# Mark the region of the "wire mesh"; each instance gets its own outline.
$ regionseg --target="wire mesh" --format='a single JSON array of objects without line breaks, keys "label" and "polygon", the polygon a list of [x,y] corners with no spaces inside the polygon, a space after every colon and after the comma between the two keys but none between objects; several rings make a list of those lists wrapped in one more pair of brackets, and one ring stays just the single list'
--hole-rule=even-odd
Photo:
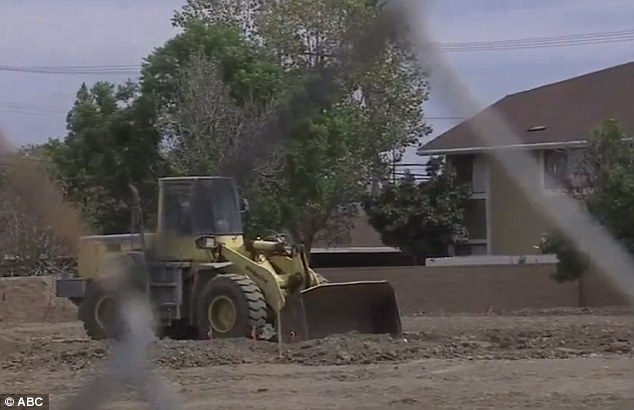
[{"label": "wire mesh", "polygon": [[[112,354],[103,369],[82,385],[78,393],[66,402],[65,410],[98,408],[116,394],[117,388],[128,384],[134,386],[151,408],[161,410],[182,408],[185,402],[174,387],[159,374],[150,357],[151,348],[156,340],[153,315],[147,295],[137,289],[124,277],[118,277],[111,289],[119,296],[122,325],[126,330],[119,341],[113,341]],[[516,155],[512,159],[492,149],[492,154],[535,206],[547,213],[576,244],[634,300],[634,265],[630,256],[608,232],[577,206],[573,199],[564,195],[545,198],[525,183],[524,175],[538,174],[538,163],[528,155]],[[396,1],[387,4],[376,30],[395,29],[403,30],[409,36],[421,64],[431,76],[431,82],[437,97],[443,98],[458,117],[470,117],[482,108],[461,79],[454,71],[428,31],[425,19],[425,1]],[[64,204],[54,186],[49,186],[45,171],[32,161],[23,161],[13,155],[7,140],[3,138],[0,142],[4,154],[14,165],[11,169],[15,185],[23,190],[27,199],[31,199],[32,210],[39,213],[63,236],[75,245],[78,238],[87,233],[78,213]],[[491,114],[483,117],[474,124],[480,137],[489,147],[518,144],[519,139],[498,115]],[[28,190],[37,185],[38,194],[29,194]],[[125,272],[127,267],[122,265],[118,271]],[[38,207],[37,203],[45,204],[45,208]],[[372,34],[367,39],[377,39]],[[42,196],[49,196],[43,201]]]}]

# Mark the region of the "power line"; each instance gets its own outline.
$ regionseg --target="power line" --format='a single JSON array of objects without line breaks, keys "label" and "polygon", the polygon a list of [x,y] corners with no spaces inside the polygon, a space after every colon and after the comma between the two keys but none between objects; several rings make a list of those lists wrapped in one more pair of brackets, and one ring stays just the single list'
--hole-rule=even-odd
[{"label": "power line", "polygon": [[97,74],[104,75],[137,75],[139,72],[140,66],[134,66],[130,65],[125,68],[110,68],[107,66],[92,66],[81,69],[77,68],[61,66],[53,67],[32,67],[12,66],[0,65],[0,71],[25,73],[40,74],[73,75],[93,75]]},{"label": "power line", "polygon": [[614,43],[634,40],[634,34],[627,36],[622,36],[618,38],[600,39],[587,40],[569,41],[549,42],[518,45],[506,45],[506,44],[486,46],[466,47],[445,48],[445,51],[450,52],[462,52],[485,51],[498,51],[515,50],[538,49],[557,48],[573,46]]},{"label": "power line", "polygon": [[10,102],[0,101],[0,110],[12,111],[21,112],[46,113],[57,114],[67,114],[68,111],[56,110],[48,108],[30,104],[17,102]]},{"label": "power line", "polygon": [[[60,114],[67,115],[70,110],[58,110],[40,106],[39,105],[10,101],[0,101],[0,112],[30,115],[47,114]],[[429,121],[444,120],[451,121],[468,119],[466,117],[452,116],[424,116],[423,119]]]},{"label": "power line", "polygon": [[[440,43],[439,47],[448,52],[502,51],[532,49],[556,48],[574,46],[604,44],[630,41],[634,41],[634,30],[623,30],[619,31],[582,33],[569,35],[490,41],[449,43]],[[138,75],[141,68],[140,64],[111,64],[107,65],[83,66],[18,66],[0,65],[0,71],[40,74],[73,75]]]},{"label": "power line", "polygon": [[514,46],[537,45],[545,45],[553,43],[557,44],[565,42],[569,42],[574,43],[591,41],[608,40],[630,38],[634,35],[634,30],[623,30],[621,31],[582,33],[578,34],[543,37],[538,37],[518,39],[467,42],[457,43],[448,43],[440,44],[440,46],[449,49],[461,48],[465,47],[476,48],[498,46]]}]

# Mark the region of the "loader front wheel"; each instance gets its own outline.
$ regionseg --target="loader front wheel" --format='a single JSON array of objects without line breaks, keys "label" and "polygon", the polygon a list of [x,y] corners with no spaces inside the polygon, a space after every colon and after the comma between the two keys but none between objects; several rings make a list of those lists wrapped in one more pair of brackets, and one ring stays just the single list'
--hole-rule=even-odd
[{"label": "loader front wheel", "polygon": [[265,299],[260,289],[247,276],[232,274],[222,274],[215,277],[208,282],[200,295],[197,310],[197,323],[199,338],[224,338],[249,337],[253,329],[259,329],[265,325],[267,313]]},{"label": "loader front wheel", "polygon": [[88,336],[93,339],[99,340],[112,338],[116,339],[120,337],[117,305],[114,294],[105,290],[103,287],[95,283],[90,283],[87,288],[84,297],[78,307],[78,314],[79,318],[83,323],[84,328]]}]

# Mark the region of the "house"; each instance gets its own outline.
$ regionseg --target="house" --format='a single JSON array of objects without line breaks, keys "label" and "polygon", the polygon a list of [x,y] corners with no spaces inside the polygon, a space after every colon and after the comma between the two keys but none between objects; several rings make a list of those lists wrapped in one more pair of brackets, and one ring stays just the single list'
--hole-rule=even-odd
[{"label": "house", "polygon": [[[579,159],[590,132],[609,119],[618,119],[626,134],[634,134],[634,61],[511,95],[505,97],[421,147],[419,154],[424,156],[443,155],[454,165],[460,178],[471,183],[473,195],[466,215],[471,241],[456,248],[456,255],[525,255],[537,253],[533,246],[537,244],[541,235],[549,229],[548,220],[525,200],[521,191],[489,156],[492,148],[511,156],[520,149],[530,151],[538,161],[541,171],[538,175],[527,175],[526,180],[545,195],[557,194],[553,189],[553,182],[572,176],[575,162]],[[487,115],[492,109],[502,116],[521,139],[521,145],[486,147],[470,127],[478,116]]]},{"label": "house", "polygon": [[412,258],[407,256],[398,249],[387,246],[381,241],[381,236],[369,223],[366,215],[362,211],[361,214],[353,217],[349,221],[352,226],[346,239],[338,243],[332,244],[322,240],[316,240],[311,250],[311,265],[316,268],[353,267],[384,266],[404,266],[413,264]]}]

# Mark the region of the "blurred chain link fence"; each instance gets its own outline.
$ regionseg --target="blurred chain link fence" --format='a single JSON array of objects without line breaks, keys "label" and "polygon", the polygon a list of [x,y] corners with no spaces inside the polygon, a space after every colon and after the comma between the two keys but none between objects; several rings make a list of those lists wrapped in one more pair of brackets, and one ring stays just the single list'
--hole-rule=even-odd
[{"label": "blurred chain link fence", "polygon": [[[151,347],[155,343],[154,320],[147,294],[123,277],[118,277],[112,288],[119,297],[122,325],[126,330],[121,340],[113,342],[112,354],[104,369],[83,384],[77,394],[68,400],[64,409],[68,410],[97,408],[109,401],[120,386],[133,385],[152,408],[157,410],[180,409],[185,403],[173,386],[159,375],[153,365],[150,355]],[[430,34],[425,16],[425,0],[392,0],[384,4],[385,8],[376,25],[360,35],[361,41],[357,42],[356,64],[363,63],[370,53],[376,52],[376,41],[396,33],[407,36],[413,45],[420,62],[430,76],[432,86],[436,96],[453,109],[455,116],[471,117],[483,108],[471,94],[468,87],[454,71]],[[536,175],[539,169],[536,161],[527,155],[514,156],[512,160],[496,151],[490,152],[523,191],[529,200],[547,213],[576,244],[632,298],[634,294],[634,265],[629,254],[592,218],[578,208],[573,200],[566,196],[552,196],[546,200],[524,182],[524,175]],[[12,176],[16,188],[21,189],[32,210],[49,222],[59,235],[72,243],[86,233],[78,213],[64,204],[54,186],[30,164],[20,163],[18,158],[11,156],[8,141],[2,139],[3,152],[14,160]],[[492,113],[481,117],[473,123],[482,140],[489,146],[518,144],[519,139],[498,115]],[[127,272],[127,267],[122,265],[119,272]],[[37,185],[37,192],[28,191]]]}]

